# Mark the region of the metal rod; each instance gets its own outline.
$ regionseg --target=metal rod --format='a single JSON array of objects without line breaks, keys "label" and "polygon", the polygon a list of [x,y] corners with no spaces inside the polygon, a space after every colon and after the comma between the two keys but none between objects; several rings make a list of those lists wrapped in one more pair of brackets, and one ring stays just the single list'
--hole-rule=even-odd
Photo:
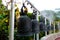
[{"label": "metal rod", "polygon": [[38,34],[34,34],[34,40],[39,40],[39,34],[37,33]]},{"label": "metal rod", "polygon": [[54,24],[54,34],[55,32],[55,22]]},{"label": "metal rod", "polygon": [[58,29],[60,33],[60,29],[59,22],[57,23],[58,25]]},{"label": "metal rod", "polygon": [[[47,24],[46,17],[45,19],[45,26]],[[45,31],[45,37],[47,35],[47,31]]]},{"label": "metal rod", "polygon": [[9,40],[14,40],[14,2],[13,4],[14,0],[11,0],[11,8],[10,19],[10,25],[9,36]]},{"label": "metal rod", "polygon": [[39,34],[35,34],[38,36],[36,36],[37,40],[39,40]]},{"label": "metal rod", "polygon": [[50,35],[52,33],[51,30],[51,20],[50,23],[50,33],[49,31]]},{"label": "metal rod", "polygon": [[34,40],[35,40],[35,33],[34,35]]}]

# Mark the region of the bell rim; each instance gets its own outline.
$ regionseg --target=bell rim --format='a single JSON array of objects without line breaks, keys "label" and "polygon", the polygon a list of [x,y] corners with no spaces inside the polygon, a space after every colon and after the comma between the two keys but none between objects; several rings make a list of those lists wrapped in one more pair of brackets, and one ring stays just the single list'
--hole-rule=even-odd
[{"label": "bell rim", "polygon": [[32,36],[33,34],[34,33],[23,34],[19,34],[19,33],[15,36]]}]

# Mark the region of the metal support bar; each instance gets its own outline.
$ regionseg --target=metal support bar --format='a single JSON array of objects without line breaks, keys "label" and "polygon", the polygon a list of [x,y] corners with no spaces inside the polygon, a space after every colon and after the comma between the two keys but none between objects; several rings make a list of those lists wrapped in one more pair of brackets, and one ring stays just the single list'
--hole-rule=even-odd
[{"label": "metal support bar", "polygon": [[35,33],[34,35],[34,40],[35,40]]},{"label": "metal support bar", "polygon": [[49,33],[51,34],[52,33],[51,30],[51,20],[50,23],[50,29]]},{"label": "metal support bar", "polygon": [[34,40],[39,40],[39,34],[37,33],[38,34],[34,34]]},{"label": "metal support bar", "polygon": [[57,25],[58,23],[58,29],[60,33],[60,26],[58,21]]},{"label": "metal support bar", "polygon": [[55,22],[54,24],[54,34],[55,32]]},{"label": "metal support bar", "polygon": [[[45,19],[45,26],[47,24],[46,17]],[[47,31],[45,31],[45,37],[47,35]]]},{"label": "metal support bar", "polygon": [[9,40],[14,40],[14,0],[11,0],[11,8],[10,19],[10,25],[9,36]]}]

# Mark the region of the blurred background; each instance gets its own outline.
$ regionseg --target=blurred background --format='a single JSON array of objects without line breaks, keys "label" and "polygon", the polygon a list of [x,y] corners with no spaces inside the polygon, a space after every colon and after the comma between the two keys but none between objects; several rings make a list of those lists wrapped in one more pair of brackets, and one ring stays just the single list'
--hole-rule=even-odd
[{"label": "blurred background", "polygon": [[[60,0],[29,0],[40,12],[39,17],[38,15],[39,22],[43,22],[45,25],[45,17],[46,19],[46,23],[47,21],[46,25],[48,26],[48,30],[49,30],[50,21],[52,26],[52,27],[50,31],[48,31],[47,30],[47,35],[51,33],[48,32],[52,31],[50,32],[52,33],[56,33],[60,31],[60,24],[59,26],[60,22],[60,7],[59,3],[60,5]],[[9,40],[9,30],[10,28],[9,23],[10,19],[9,21],[10,17],[11,5],[11,0],[0,0],[0,40]],[[34,36],[27,37],[23,36],[25,37],[19,37],[15,36],[17,35],[17,25],[18,27],[17,23],[18,25],[17,20],[18,20],[20,16],[21,10],[20,10],[22,6],[22,0],[14,0],[14,8],[15,12],[13,13],[15,13],[15,17],[14,28],[14,40],[33,40],[34,38]],[[31,19],[32,19],[32,15],[33,11],[30,7],[30,5],[25,4],[28,9],[28,11],[27,16]],[[40,31],[39,35],[39,39],[43,37],[44,35],[45,37],[45,31]],[[44,30],[44,29],[45,28],[41,29]],[[41,26],[40,28],[42,28]],[[43,26],[43,25],[42,24],[42,26]]]}]

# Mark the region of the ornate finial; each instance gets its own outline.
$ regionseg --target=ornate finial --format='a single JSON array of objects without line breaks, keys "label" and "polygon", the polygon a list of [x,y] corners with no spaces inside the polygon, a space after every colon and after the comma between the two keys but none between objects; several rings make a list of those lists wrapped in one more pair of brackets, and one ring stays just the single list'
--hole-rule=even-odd
[{"label": "ornate finial", "polygon": [[27,15],[27,11],[28,12],[27,8],[23,2],[23,5],[21,9],[21,14],[19,15]]}]

